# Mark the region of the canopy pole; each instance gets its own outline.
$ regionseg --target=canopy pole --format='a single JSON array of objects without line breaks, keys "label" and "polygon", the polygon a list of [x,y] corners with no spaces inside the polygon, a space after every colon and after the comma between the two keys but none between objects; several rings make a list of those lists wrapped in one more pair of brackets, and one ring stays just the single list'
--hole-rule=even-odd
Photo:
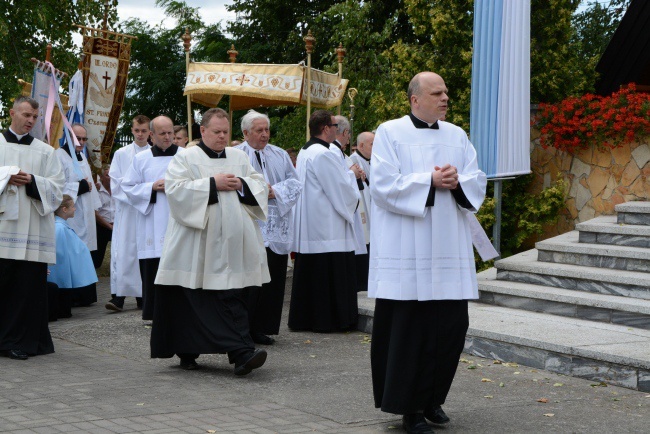
[{"label": "canopy pole", "polygon": [[[230,123],[228,143],[227,145],[228,147],[232,143],[233,131],[233,121],[232,98],[233,95],[229,95],[229,119]],[[227,52],[229,59],[229,63],[235,63],[238,52],[235,48],[233,43],[230,48]]]},{"label": "canopy pole", "polygon": [[307,79],[306,86],[307,98],[306,121],[306,138],[307,142],[310,139],[309,122],[311,107],[311,55],[313,51],[313,47],[316,40],[313,36],[310,29],[307,35],[303,39],[306,45],[305,46],[307,54]]},{"label": "canopy pole", "polygon": [[[359,91],[355,88],[349,88],[348,91],[348,96],[350,99],[350,110],[349,114],[350,118],[349,117],[350,125],[350,140],[352,141],[353,139],[355,109],[354,100]],[[352,153],[352,143],[351,141],[348,146],[348,152],[350,156]]]},{"label": "canopy pole", "polygon": [[[186,67],[186,77],[188,76],[189,72],[190,55],[189,51],[190,51],[191,36],[187,27],[184,33],[181,38],[183,40],[183,44],[185,53]],[[191,97],[188,93],[187,98],[187,115],[188,119],[187,123],[188,143],[193,140],[192,133],[192,116],[191,101]]]},{"label": "canopy pole", "polygon": [[[346,51],[341,42],[336,50],[338,61],[338,75],[340,80],[344,79],[343,78],[343,63],[346,53]],[[341,115],[341,104],[339,104],[337,108],[337,115]],[[351,149],[351,145],[349,148]]]}]

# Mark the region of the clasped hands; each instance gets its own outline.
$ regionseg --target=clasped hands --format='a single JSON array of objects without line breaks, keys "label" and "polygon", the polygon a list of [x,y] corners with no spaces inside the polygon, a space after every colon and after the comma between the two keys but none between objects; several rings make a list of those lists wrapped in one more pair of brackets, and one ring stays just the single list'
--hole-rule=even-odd
[{"label": "clasped hands", "polygon": [[443,167],[435,166],[432,175],[433,186],[436,188],[442,188],[452,190],[458,187],[458,175],[457,168],[446,163]]},{"label": "clasped hands", "polygon": [[354,164],[350,167],[350,171],[351,169],[355,175],[357,179],[365,180],[366,178],[366,174],[356,162],[355,164]]},{"label": "clasped hands", "polygon": [[163,179],[159,179],[153,183],[152,189],[155,191],[160,191],[164,192],[165,190],[165,180]]},{"label": "clasped hands", "polygon": [[215,181],[217,190],[222,191],[238,191],[242,189],[242,183],[240,179],[233,174],[220,173],[213,177]]}]

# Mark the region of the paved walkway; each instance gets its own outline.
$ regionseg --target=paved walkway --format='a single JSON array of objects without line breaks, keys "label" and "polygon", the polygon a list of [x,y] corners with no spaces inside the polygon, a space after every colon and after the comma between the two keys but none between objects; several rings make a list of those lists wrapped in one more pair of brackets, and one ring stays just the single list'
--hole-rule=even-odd
[{"label": "paved walkway", "polygon": [[[0,432],[21,433],[266,433],[360,433],[399,432],[400,418],[373,409],[369,363],[369,336],[359,332],[340,334],[291,333],[286,328],[286,317],[277,344],[268,348],[269,357],[265,366],[242,378],[235,377],[225,355],[201,356],[198,361],[204,369],[186,372],[177,367],[178,359],[150,360],[148,343],[150,328],[140,318],[133,299],[128,299],[124,313],[108,313],[103,306],[109,295],[107,278],[102,278],[98,289],[100,302],[90,308],[73,308],[73,317],[50,324],[57,353],[20,362],[0,357]],[[650,425],[650,395],[621,388],[599,386],[591,382],[464,355],[456,380],[445,408],[453,422],[436,430],[448,433],[483,432],[648,432]]]}]

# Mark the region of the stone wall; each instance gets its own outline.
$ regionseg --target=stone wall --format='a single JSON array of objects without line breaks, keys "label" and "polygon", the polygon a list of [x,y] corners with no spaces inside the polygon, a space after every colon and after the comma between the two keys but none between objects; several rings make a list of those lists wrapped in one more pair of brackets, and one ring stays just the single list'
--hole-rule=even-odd
[{"label": "stone wall", "polygon": [[600,215],[614,214],[614,205],[629,201],[650,200],[650,136],[646,137],[638,142],[634,142],[615,149],[599,149],[595,148],[579,151],[574,155],[552,148],[544,149],[539,145],[539,132],[531,130],[531,169],[535,178],[531,188],[533,193],[549,186],[560,177],[565,181],[567,189],[566,194],[566,205],[557,224],[547,228],[543,239],[573,230],[576,223],[588,220]]}]

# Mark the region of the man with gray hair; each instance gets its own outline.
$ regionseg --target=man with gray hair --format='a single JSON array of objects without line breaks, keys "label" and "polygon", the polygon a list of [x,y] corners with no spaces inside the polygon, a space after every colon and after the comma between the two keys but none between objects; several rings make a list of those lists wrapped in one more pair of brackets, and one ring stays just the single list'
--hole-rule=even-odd
[{"label": "man with gray hair", "polygon": [[0,329],[0,355],[23,361],[32,355],[53,353],[54,349],[48,326],[47,263],[56,263],[54,212],[61,203],[65,179],[58,159],[53,148],[29,134],[37,120],[39,104],[33,98],[17,97],[10,111],[11,123],[9,129],[0,134],[0,241]]},{"label": "man with gray hair", "polygon": [[247,288],[247,302],[249,313],[250,334],[256,344],[271,345],[275,340],[267,335],[277,335],[279,331],[285,289],[288,255],[292,251],[294,206],[300,195],[302,188],[291,160],[286,151],[269,143],[270,135],[270,121],[267,115],[251,110],[242,118],[241,127],[245,141],[234,148],[245,151],[254,169],[264,176],[269,188],[267,221],[257,220],[264,239],[271,281],[260,286]]},{"label": "man with gray hair", "polygon": [[[369,132],[363,132],[357,136],[357,148],[355,152],[350,155],[350,160],[358,165],[366,175],[364,181],[365,187],[361,192],[361,200],[359,208],[363,229],[364,239],[366,246],[366,250],[370,252],[370,223],[371,219],[370,212],[371,199],[370,192],[370,181],[368,176],[370,172],[370,161],[375,133]],[[362,254],[355,257],[356,261],[357,291],[367,291],[368,280],[369,254]]]}]

